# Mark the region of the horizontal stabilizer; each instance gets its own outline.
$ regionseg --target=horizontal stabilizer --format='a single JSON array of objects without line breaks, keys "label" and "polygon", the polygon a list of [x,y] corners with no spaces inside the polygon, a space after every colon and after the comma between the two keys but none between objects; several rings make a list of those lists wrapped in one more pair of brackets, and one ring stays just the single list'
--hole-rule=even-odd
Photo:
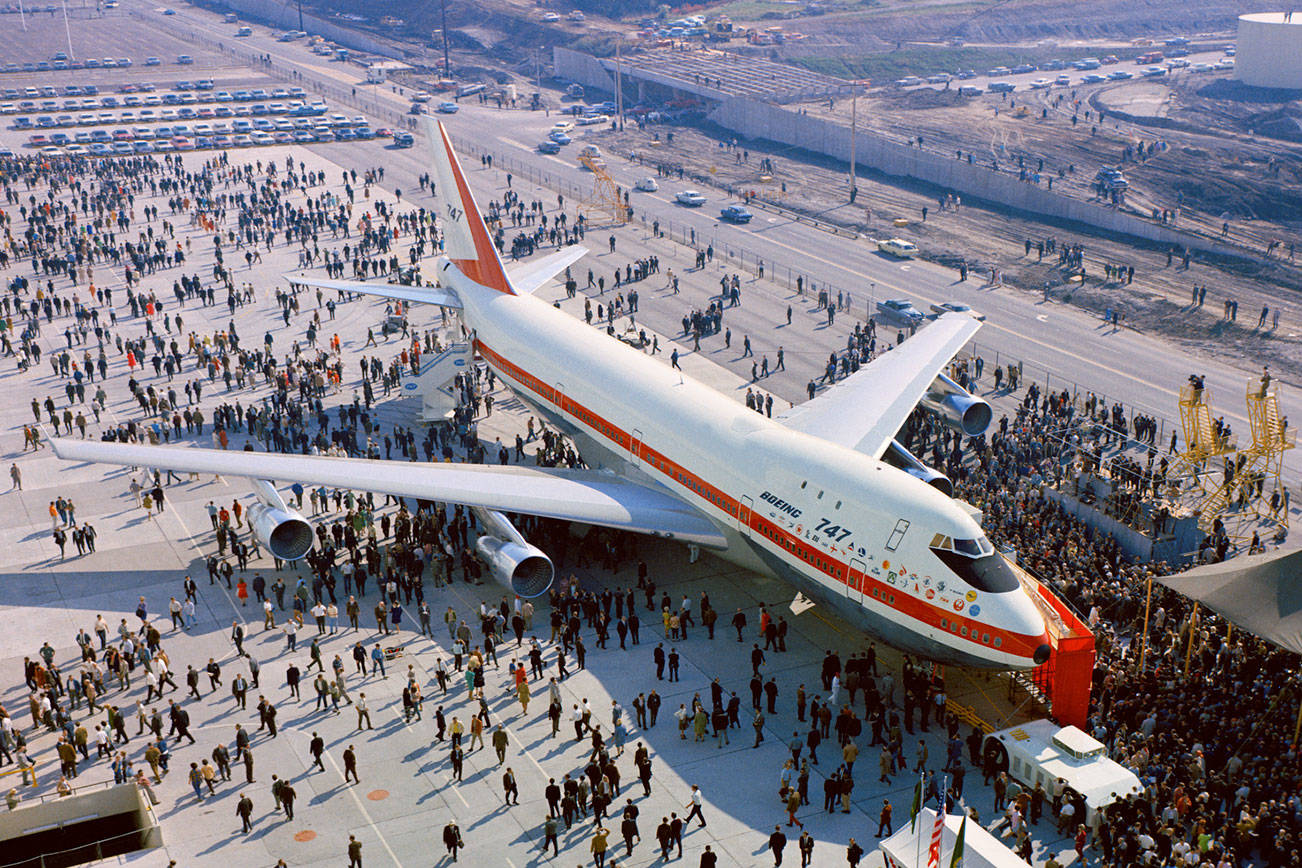
[{"label": "horizontal stabilizer", "polygon": [[462,305],[454,292],[437,286],[415,286],[359,281],[343,281],[318,278],[308,275],[298,274],[285,276],[286,281],[293,285],[301,285],[324,289],[352,292],[415,303],[430,304],[459,309]]},{"label": "horizontal stabilizer", "polygon": [[519,295],[531,294],[588,253],[588,249],[578,244],[560,250],[541,258],[510,269],[508,275],[512,287]]}]

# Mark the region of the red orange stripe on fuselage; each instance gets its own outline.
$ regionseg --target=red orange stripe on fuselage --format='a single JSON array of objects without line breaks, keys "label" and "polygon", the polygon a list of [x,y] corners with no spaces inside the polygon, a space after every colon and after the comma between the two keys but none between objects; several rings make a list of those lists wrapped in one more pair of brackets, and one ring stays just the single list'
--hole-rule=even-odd
[{"label": "red orange stripe on fuselage", "polygon": [[808,567],[847,587],[852,577],[861,579],[863,601],[870,597],[896,612],[960,639],[975,642],[979,647],[990,648],[989,643],[981,641],[982,636],[999,637],[1004,645],[996,651],[1031,659],[1036,648],[1044,642],[1044,637],[1019,634],[961,615],[913,596],[876,579],[869,573],[851,569],[849,564],[816,548],[717,487],[706,481],[623,429],[477,341],[476,348],[500,373],[555,407],[568,418],[580,424],[624,453],[643,462],[644,468],[654,471],[663,479],[690,492],[733,519],[740,518],[747,527]]}]

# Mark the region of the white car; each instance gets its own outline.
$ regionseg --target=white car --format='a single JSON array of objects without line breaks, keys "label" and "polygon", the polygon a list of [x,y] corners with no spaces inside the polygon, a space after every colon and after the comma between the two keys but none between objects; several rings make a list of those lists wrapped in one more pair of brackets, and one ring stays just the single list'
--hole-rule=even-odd
[{"label": "white car", "polygon": [[552,23],[559,22],[562,17],[558,14],[553,12],[549,12],[542,15],[540,20],[545,23]]},{"label": "white car", "polygon": [[1040,78],[1030,83],[1030,89],[1046,89],[1051,87],[1053,83],[1050,79],[1044,78]]},{"label": "white car", "polygon": [[690,207],[700,207],[706,203],[706,197],[698,191],[694,190],[685,190],[676,194],[675,199],[679,204]]},{"label": "white car", "polygon": [[571,133],[575,128],[575,124],[571,121],[558,121],[553,126],[551,131],[555,132]]},{"label": "white car", "polygon": [[878,247],[879,251],[898,258],[914,258],[918,253],[918,249],[914,244],[905,240],[897,238],[893,238],[888,240],[878,241]]},{"label": "white car", "polygon": [[658,190],[658,183],[654,178],[646,177],[637,181],[635,185],[635,189],[642,192],[654,192]]}]

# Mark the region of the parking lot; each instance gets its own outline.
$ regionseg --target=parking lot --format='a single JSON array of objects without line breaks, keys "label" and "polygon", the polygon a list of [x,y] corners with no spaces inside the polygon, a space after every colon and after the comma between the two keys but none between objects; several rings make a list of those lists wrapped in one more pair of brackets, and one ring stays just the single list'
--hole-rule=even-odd
[{"label": "parking lot", "polygon": [[1178,73],[1203,74],[1232,71],[1234,67],[1234,48],[1188,47],[1177,38],[1167,45],[1147,46],[1135,57],[1123,57],[1102,51],[1097,55],[1069,61],[1058,59],[1042,63],[995,67],[985,70],[963,69],[908,76],[891,82],[893,87],[907,89],[931,88],[936,89],[957,88],[963,95],[974,96],[984,93],[1005,93],[1023,90],[1042,90],[1057,87],[1072,87],[1133,79],[1138,77],[1159,78]]}]

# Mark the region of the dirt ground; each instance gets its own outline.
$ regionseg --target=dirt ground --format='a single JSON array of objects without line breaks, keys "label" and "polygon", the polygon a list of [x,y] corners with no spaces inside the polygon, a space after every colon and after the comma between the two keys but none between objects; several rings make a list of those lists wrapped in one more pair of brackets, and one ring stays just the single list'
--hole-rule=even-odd
[{"label": "dirt ground", "polygon": [[[1274,274],[1281,266],[1231,260],[1207,261],[1195,258],[1186,271],[1178,259],[1168,268],[1164,251],[1082,228],[1067,229],[989,205],[964,202],[959,211],[939,210],[937,197],[943,192],[930,186],[861,173],[857,203],[847,204],[848,183],[844,167],[812,154],[746,141],[739,145],[749,151],[749,163],[717,158],[720,140],[732,135],[720,129],[673,127],[673,143],[664,142],[668,128],[640,130],[630,126],[620,133],[605,133],[603,146],[622,152],[652,152],[665,162],[680,165],[717,186],[761,190],[764,198],[789,209],[874,236],[900,236],[916,242],[927,259],[955,265],[963,258],[980,270],[1001,269],[1005,286],[1039,294],[1048,280],[1059,298],[1069,295],[1071,303],[1101,316],[1106,307],[1121,312],[1125,326],[1162,335],[1192,350],[1237,361],[1247,357],[1268,364],[1288,379],[1302,379],[1302,312],[1294,287]],[[1055,255],[1039,261],[1034,247],[1028,257],[1024,243],[1052,237],[1062,244],[1084,244],[1087,275],[1084,285],[1065,283]],[[1104,263],[1135,267],[1133,285],[1103,282]],[[1282,310],[1279,328],[1258,331],[1254,328],[1262,304]],[[762,182],[757,163],[764,157],[771,157],[777,170],[772,183]],[[1222,321],[1224,299],[1235,298],[1240,306],[1237,323]],[[1206,304],[1200,309],[1190,303],[1192,286],[1207,286]],[[892,225],[897,216],[911,221],[902,229]],[[653,134],[658,133],[662,143],[649,147]],[[920,218],[923,206],[929,208],[926,223]]]}]

